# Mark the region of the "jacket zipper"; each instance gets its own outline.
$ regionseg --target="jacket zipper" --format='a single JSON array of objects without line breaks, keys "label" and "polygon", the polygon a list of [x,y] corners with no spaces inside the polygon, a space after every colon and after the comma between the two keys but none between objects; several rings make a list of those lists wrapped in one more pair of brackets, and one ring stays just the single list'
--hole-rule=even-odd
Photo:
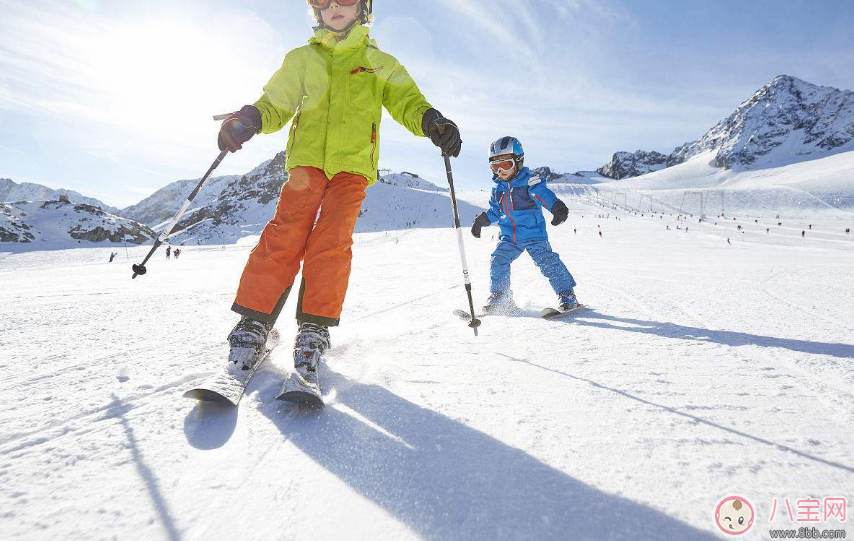
[{"label": "jacket zipper", "polygon": [[291,139],[291,143],[287,153],[290,154],[290,153],[295,144],[297,136],[297,132],[301,115],[301,110],[295,117],[293,123],[293,131]]},{"label": "jacket zipper", "polygon": [[370,156],[371,160],[371,167],[373,168],[377,139],[377,126],[376,122],[372,123],[372,127],[371,140],[372,148]]},{"label": "jacket zipper", "polygon": [[516,237],[516,223],[512,216],[510,212],[512,207],[512,187],[509,192],[504,192],[504,206],[508,217],[513,225],[513,240],[515,244],[517,242]]}]

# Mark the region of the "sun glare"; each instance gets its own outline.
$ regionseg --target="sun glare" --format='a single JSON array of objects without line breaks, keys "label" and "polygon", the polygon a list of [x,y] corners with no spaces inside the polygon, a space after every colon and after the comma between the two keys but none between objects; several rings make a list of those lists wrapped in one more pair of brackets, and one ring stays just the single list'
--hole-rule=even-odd
[{"label": "sun glare", "polygon": [[[235,50],[230,39],[223,39],[220,33],[211,28],[198,25],[188,25],[186,21],[152,20],[114,26],[108,32],[92,37],[87,46],[92,79],[89,83],[99,94],[115,117],[112,121],[117,125],[132,127],[140,134],[154,134],[167,126],[172,134],[189,136],[196,132],[201,122],[209,122],[212,115],[222,113],[255,97],[268,75],[258,55],[246,56],[246,49]],[[270,47],[269,41],[277,38],[271,30],[258,39],[273,54],[277,53],[276,47]]]},{"label": "sun glare", "polygon": [[99,78],[95,86],[104,91],[112,106],[123,118],[116,118],[117,124],[146,126],[155,118],[161,123],[210,109],[217,101],[205,88],[214,77],[218,66],[216,61],[223,53],[210,35],[192,29],[182,28],[170,23],[143,24],[123,29],[110,36],[99,39],[93,57]]}]

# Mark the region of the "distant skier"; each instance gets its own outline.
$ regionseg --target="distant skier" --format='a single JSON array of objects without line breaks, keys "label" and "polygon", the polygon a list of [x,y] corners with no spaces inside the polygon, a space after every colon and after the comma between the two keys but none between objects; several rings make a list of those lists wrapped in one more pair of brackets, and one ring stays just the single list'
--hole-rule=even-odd
[{"label": "distant skier", "polygon": [[116,252],[111,252],[109,259],[109,263],[112,263],[117,254]]},{"label": "distant skier", "polygon": [[518,139],[508,136],[497,140],[490,146],[489,161],[494,183],[490,200],[490,209],[476,217],[471,230],[473,236],[480,238],[482,228],[497,222],[500,228],[499,242],[491,257],[491,293],[487,304],[483,309],[485,313],[508,313],[517,309],[512,297],[511,284],[511,263],[525,252],[529,254],[551,285],[558,297],[559,310],[566,312],[579,306],[574,290],[576,283],[573,277],[549,243],[542,208],[549,209],[553,216],[551,224],[557,227],[568,219],[568,207],[546,186],[546,181],[537,176],[533,176],[529,168],[524,167],[524,150]]},{"label": "distant skier", "polygon": [[178,259],[181,253],[181,250],[178,248],[177,247],[174,251],[174,256],[176,260]]},{"label": "distant skier", "polygon": [[602,238],[603,236],[603,234],[601,230],[598,233],[599,237]]},{"label": "distant skier", "polygon": [[169,259],[170,259],[172,250],[171,245],[168,245],[166,251],[166,258]]},{"label": "distant skier", "polygon": [[[239,372],[251,369],[264,348],[268,336],[292,290],[298,297],[296,318],[300,327],[293,348],[296,371],[313,390],[317,390],[316,367],[330,344],[329,327],[338,326],[351,272],[353,232],[368,187],[377,183],[381,124],[383,109],[415,136],[428,138],[448,156],[458,157],[462,143],[458,127],[429,103],[405,68],[394,57],[380,50],[369,35],[373,0],[308,0],[317,27],[308,44],[287,52],[281,67],[269,80],[259,100],[236,111],[223,122],[218,139],[219,149],[236,152],[257,133],[271,134],[291,123],[286,168],[290,176],[282,188],[276,212],[248,259],[231,309],[242,317],[229,335],[229,369]],[[302,261],[302,284],[293,285]]]},{"label": "distant skier", "polygon": [[729,245],[731,245],[731,241],[730,238],[727,238],[727,241]]},{"label": "distant skier", "polygon": [[805,234],[806,232],[804,229],[802,232],[802,238],[805,238]]}]

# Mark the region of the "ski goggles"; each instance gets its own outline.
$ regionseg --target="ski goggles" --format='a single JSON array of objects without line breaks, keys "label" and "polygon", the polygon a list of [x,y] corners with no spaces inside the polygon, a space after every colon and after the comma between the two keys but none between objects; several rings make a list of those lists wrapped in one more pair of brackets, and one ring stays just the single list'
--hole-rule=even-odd
[{"label": "ski goggles", "polygon": [[489,164],[491,169],[495,174],[499,174],[503,172],[508,172],[512,171],[515,166],[515,161],[512,159],[498,159],[494,160],[490,160]]},{"label": "ski goggles", "polygon": [[[313,8],[320,10],[325,10],[329,8],[331,4],[332,0],[307,0],[308,5]],[[336,0],[337,4],[341,6],[351,6],[359,3],[362,0]]]}]

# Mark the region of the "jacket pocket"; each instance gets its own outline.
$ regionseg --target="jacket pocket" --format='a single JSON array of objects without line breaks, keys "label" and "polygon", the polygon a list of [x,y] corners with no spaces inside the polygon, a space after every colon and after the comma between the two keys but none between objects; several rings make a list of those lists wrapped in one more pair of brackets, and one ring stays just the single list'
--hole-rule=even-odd
[{"label": "jacket pocket", "polygon": [[348,80],[350,104],[366,108],[370,108],[377,100],[375,95],[378,78],[375,73],[383,69],[383,65],[375,68],[371,68],[360,66],[351,70]]}]

